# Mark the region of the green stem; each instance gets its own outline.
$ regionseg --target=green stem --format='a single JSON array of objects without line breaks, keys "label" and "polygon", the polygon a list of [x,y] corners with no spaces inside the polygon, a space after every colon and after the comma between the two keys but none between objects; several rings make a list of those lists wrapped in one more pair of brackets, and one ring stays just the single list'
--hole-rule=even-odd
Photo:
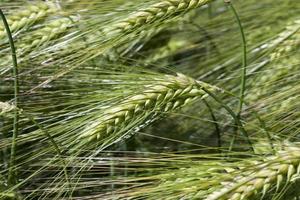
[{"label": "green stem", "polygon": [[56,151],[59,158],[64,166],[63,171],[64,171],[64,175],[67,183],[71,190],[71,183],[70,185],[68,174],[66,169],[67,165],[67,164],[63,158],[62,153],[62,152],[52,136],[51,135],[43,126],[36,121],[34,117],[27,113],[25,113],[22,109],[22,114],[26,117],[31,121],[32,121],[34,125],[38,127],[45,135],[50,141],[55,150]]},{"label": "green stem", "polygon": [[223,103],[221,99],[220,99],[210,91],[204,87],[201,89],[204,91],[210,96],[217,102],[231,115],[239,129],[246,139],[247,143],[249,144],[249,148],[254,152],[253,146],[248,134],[244,128],[240,120],[240,119],[234,112],[230,107]]},{"label": "green stem", "polygon": [[216,118],[211,107],[205,99],[203,99],[204,104],[205,104],[209,111],[212,119],[215,126],[217,137],[217,141],[219,149],[220,148],[222,147],[221,134],[221,132]]},{"label": "green stem", "polygon": [[[243,108],[245,92],[246,84],[246,77],[247,73],[246,69],[247,65],[247,47],[246,40],[242,23],[236,10],[230,0],[224,2],[227,3],[232,12],[235,17],[238,24],[242,40],[242,49],[243,53],[242,60],[241,81],[240,86],[239,102],[237,110],[237,117],[240,118],[241,112]],[[230,146],[230,149],[232,149],[234,143],[236,138],[236,135],[233,136]]]},{"label": "green stem", "polygon": [[253,109],[253,112],[255,116],[258,120],[261,126],[264,131],[264,132],[266,135],[270,146],[273,154],[277,153],[276,152],[272,141],[273,141],[272,137],[271,136],[264,120],[259,116],[257,112]]},{"label": "green stem", "polygon": [[[234,134],[231,140],[229,145],[229,149],[228,149],[230,153],[233,149],[234,145],[234,144],[236,140],[237,136],[237,132],[238,130],[237,125],[235,128],[234,126],[233,132]],[[239,119],[240,121],[240,118]]]},{"label": "green stem", "polygon": [[[14,104],[17,108],[19,99],[18,98],[19,90],[18,69],[17,61],[16,52],[13,39],[12,36],[8,23],[4,14],[0,8],[0,15],[2,19],[8,38],[11,51],[13,66],[14,87]],[[10,185],[14,185],[17,181],[16,173],[14,169],[16,152],[16,139],[18,136],[19,115],[17,109],[15,109],[14,113],[13,132],[11,150],[11,154],[9,163],[8,184]]]},{"label": "green stem", "polygon": [[[275,152],[275,147],[274,149],[273,139],[265,122],[259,115],[255,109],[252,109],[252,111],[254,115],[255,118],[259,121],[260,125],[267,137],[271,148],[274,154]],[[224,90],[223,91],[223,92],[233,97],[238,99],[239,97],[232,93],[228,91]],[[248,104],[245,100],[244,103],[247,106],[249,106],[249,102]],[[230,144],[230,150],[232,149],[232,145],[234,144]],[[236,135],[233,136],[236,137]],[[233,142],[232,140],[231,142]]]},{"label": "green stem", "polygon": [[240,90],[240,99],[237,112],[237,114],[239,117],[242,110],[244,102],[245,91],[246,85],[246,76],[247,70],[246,72],[247,62],[247,47],[246,38],[244,32],[243,26],[240,19],[238,14],[232,3],[229,1],[227,3],[232,11],[237,21],[239,28],[242,40],[242,50],[243,48],[242,65],[241,79]]}]

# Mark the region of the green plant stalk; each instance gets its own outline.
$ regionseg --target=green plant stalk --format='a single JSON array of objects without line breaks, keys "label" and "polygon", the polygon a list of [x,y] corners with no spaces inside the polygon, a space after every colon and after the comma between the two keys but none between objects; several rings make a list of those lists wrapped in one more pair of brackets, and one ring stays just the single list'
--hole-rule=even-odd
[{"label": "green plant stalk", "polygon": [[[274,154],[275,152],[275,147],[274,149],[273,139],[271,135],[270,134],[268,127],[267,127],[265,122],[253,108],[252,110],[254,115],[257,120],[258,120],[260,124],[262,129],[263,129],[265,134],[268,139],[270,146],[273,152]],[[224,90],[225,93],[233,97],[238,98],[239,98],[239,97],[232,93],[228,91]],[[244,104],[247,106],[249,106],[249,103],[245,101],[244,100]],[[231,146],[232,148],[232,145]],[[231,149],[230,150],[231,152]]]},{"label": "green plant stalk", "polygon": [[[63,170],[66,182],[68,185],[71,192],[71,185],[69,181],[70,180],[66,169],[67,165],[67,164],[63,158],[63,153],[58,145],[55,141],[53,137],[51,135],[41,124],[37,122],[33,116],[27,113],[22,109],[18,108],[14,106],[10,106],[12,107],[8,109],[7,112],[14,110],[17,110],[17,112],[23,115],[27,118],[38,128],[39,128],[50,141],[63,165],[64,165]],[[1,106],[1,101],[0,104]],[[6,106],[8,107],[7,104]]]},{"label": "green plant stalk", "polygon": [[[18,68],[17,61],[16,52],[13,39],[12,36],[8,23],[4,14],[0,8],[0,15],[2,19],[8,37],[11,50],[12,59],[13,63],[13,67],[14,87],[14,106],[18,107],[18,103],[19,99],[18,97],[19,91]],[[18,135],[19,115],[17,110],[15,110],[14,113],[13,132],[11,149],[11,153],[9,165],[8,184],[13,185],[16,181],[16,176],[15,171],[13,167],[15,163],[16,147],[16,139]]]},{"label": "green plant stalk", "polygon": [[[242,62],[242,67],[241,78],[240,91],[239,98],[240,96],[237,112],[237,117],[240,118],[241,112],[243,108],[245,92],[246,84],[246,79],[247,73],[246,69],[247,65],[247,45],[245,36],[243,26],[240,19],[238,14],[235,8],[231,2],[230,0],[229,1],[225,1],[225,3],[227,3],[232,12],[235,17],[238,24],[242,40],[242,48],[243,53]],[[236,134],[235,134],[232,139],[229,150],[230,149],[231,150],[236,139]]]},{"label": "green plant stalk", "polygon": [[[273,140],[272,136],[271,136],[269,131],[264,120],[260,117],[258,113],[253,109],[254,110],[252,110],[255,117],[259,121],[260,125],[264,132],[268,140],[268,142],[271,148],[273,154],[275,154],[275,150],[273,142]],[[229,149],[229,151],[233,151],[232,150],[234,144],[234,140],[236,139],[236,134],[232,137],[234,137],[231,141]],[[245,102],[244,102],[245,104],[247,103]]]},{"label": "green plant stalk", "polygon": [[242,68],[241,80],[240,93],[240,99],[237,112],[239,117],[243,108],[246,85],[247,65],[247,44],[243,26],[238,13],[237,12],[230,0],[229,1],[225,1],[225,3],[227,3],[230,9],[235,17],[238,24],[242,39],[243,51],[243,56],[242,63],[243,61]]},{"label": "green plant stalk", "polygon": [[243,26],[240,19],[238,14],[232,3],[229,0],[228,4],[234,15],[236,19],[239,26],[239,28],[242,40],[243,55],[242,62],[242,72],[241,76],[240,95],[240,99],[237,114],[239,117],[242,110],[244,101],[244,96],[246,85],[246,76],[247,70],[246,72],[247,62],[247,45],[245,36]]},{"label": "green plant stalk", "polygon": [[254,109],[253,112],[255,116],[258,120],[267,137],[269,144],[272,150],[273,155],[275,152],[274,144],[273,144],[272,140],[273,140],[270,134],[265,122]]},{"label": "green plant stalk", "polygon": [[[269,144],[273,152],[274,154],[275,152],[275,147],[274,149],[273,139],[271,135],[270,134],[268,127],[267,127],[265,122],[253,108],[252,110],[255,117],[259,122],[261,126],[261,127],[264,131],[265,134],[268,139]],[[233,97],[238,98],[239,98],[239,97],[232,93],[228,91],[224,90],[225,93]],[[249,103],[245,101],[244,100],[244,104],[247,106],[249,106]],[[229,146],[232,148],[232,145]],[[229,149],[230,151],[232,150],[230,149]]]},{"label": "green plant stalk", "polygon": [[204,99],[203,100],[204,104],[205,104],[209,111],[212,119],[215,126],[216,131],[217,135],[218,147],[221,148],[222,146],[221,136],[221,132],[217,121],[216,116],[215,116],[211,107],[208,102]]},{"label": "green plant stalk", "polygon": [[54,148],[62,162],[64,166],[64,169],[63,169],[66,181],[69,186],[70,186],[70,184],[68,174],[66,170],[66,167],[67,165],[63,158],[63,154],[59,146],[49,132],[39,123],[38,123],[32,115],[27,113],[22,109],[18,108],[14,106],[9,106],[9,104],[7,104],[7,105],[1,102],[0,101],[0,106],[2,105],[3,108],[8,110],[3,110],[3,113],[7,112],[14,111],[16,110],[18,113],[23,115],[27,118],[38,128],[39,128],[50,141],[50,142]]},{"label": "green plant stalk", "polygon": [[[67,183],[70,188],[70,192],[71,190],[71,185],[69,181],[69,177],[66,169],[67,165],[64,159],[63,160],[62,152],[52,136],[51,135],[43,126],[36,121],[34,117],[27,113],[25,113],[22,109],[22,114],[26,117],[31,121],[35,124],[34,125],[38,127],[45,135],[50,141],[52,145],[57,153],[59,157],[59,159],[61,159],[63,165],[64,165],[63,169],[65,178]],[[16,110],[18,110],[17,108]]]},{"label": "green plant stalk", "polygon": [[247,143],[249,144],[249,148],[254,152],[253,146],[248,134],[244,128],[240,120],[240,119],[234,112],[230,107],[223,103],[223,101],[217,97],[217,96],[207,89],[208,88],[203,87],[202,90],[204,91],[210,96],[217,102],[231,115],[239,129],[246,139]]}]

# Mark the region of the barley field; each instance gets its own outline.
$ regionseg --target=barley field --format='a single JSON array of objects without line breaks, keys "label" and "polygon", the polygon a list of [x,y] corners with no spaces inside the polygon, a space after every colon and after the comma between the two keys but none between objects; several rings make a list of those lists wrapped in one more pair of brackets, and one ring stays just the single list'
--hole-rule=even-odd
[{"label": "barley field", "polygon": [[0,0],[0,186],[0,200],[11,200],[191,200],[300,200],[300,0],[44,0]]}]

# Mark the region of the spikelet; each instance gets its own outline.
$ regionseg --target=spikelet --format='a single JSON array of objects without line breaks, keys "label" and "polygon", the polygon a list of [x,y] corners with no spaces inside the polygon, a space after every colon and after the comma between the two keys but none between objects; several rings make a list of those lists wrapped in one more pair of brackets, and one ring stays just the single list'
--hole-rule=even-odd
[{"label": "spikelet", "polygon": [[[158,3],[156,2],[143,9],[132,12],[129,16],[124,19],[118,20],[108,25],[104,25],[100,30],[95,31],[91,34],[86,35],[86,44],[82,44],[82,41],[77,40],[78,44],[73,44],[69,43],[65,46],[64,46],[59,50],[62,58],[70,53],[72,54],[75,52],[70,52],[71,46],[76,47],[76,52],[90,52],[94,54],[106,53],[101,49],[107,45],[101,44],[101,46],[94,45],[95,41],[114,41],[114,47],[117,47],[124,43],[120,36],[121,35],[126,34],[126,37],[121,37],[126,39],[126,44],[130,44],[129,40],[135,40],[137,35],[138,34],[132,35],[128,33],[135,31],[139,32],[139,37],[143,38],[147,37],[149,33],[154,34],[160,30],[159,26],[149,27],[150,30],[142,29],[138,28],[155,23],[162,25],[162,24],[167,23],[178,22],[178,19],[175,20],[175,17],[183,14],[194,9],[202,6],[210,2],[212,0],[166,0]],[[87,51],[82,51],[82,46],[86,46],[89,45],[92,47]],[[87,57],[93,57],[92,55]],[[57,52],[53,54],[58,54]]]},{"label": "spikelet", "polygon": [[[16,45],[18,60],[21,65],[19,66],[22,66],[22,62],[27,61],[30,57],[24,58],[27,54],[33,53],[37,49],[42,49],[38,47],[47,47],[48,42],[49,42],[57,38],[68,30],[75,23],[69,18],[60,18],[52,21],[44,27],[31,32],[30,36],[26,36],[19,41]],[[0,73],[2,69],[2,71],[5,72],[11,67],[11,55],[7,54],[5,59],[2,59],[3,63],[0,63],[1,68]]]},{"label": "spikelet", "polygon": [[206,88],[212,91],[218,89],[205,83],[197,81],[182,74],[175,76],[167,75],[162,78],[158,78],[153,84],[145,86],[145,89],[142,93],[130,96],[121,102],[105,110],[102,116],[101,116],[92,124],[86,127],[82,134],[80,136],[80,140],[86,140],[90,141],[102,139],[119,131],[124,127],[128,127],[131,123],[148,115],[151,116],[170,111],[181,107],[190,101],[196,98],[202,98],[206,96],[202,88]]},{"label": "spikelet", "polygon": [[24,42],[21,41],[20,45],[18,47],[18,51],[23,54],[32,50],[32,49],[43,45],[59,36],[61,34],[67,31],[67,29],[73,25],[73,21],[69,18],[61,18],[51,22],[41,29],[39,29],[31,33],[33,34],[29,36],[30,37],[24,39]]},{"label": "spikelet", "polygon": [[278,155],[267,158],[264,162],[254,163],[253,164],[254,167],[248,170],[244,170],[241,172],[235,171],[238,176],[235,176],[232,181],[226,183],[223,188],[209,195],[205,200],[243,200],[262,199],[269,195],[275,195],[280,192],[280,189],[283,189],[285,184],[291,184],[299,177],[300,173],[300,149],[291,145],[285,149],[287,150],[278,152]]},{"label": "spikelet", "polygon": [[103,31],[108,34],[115,33],[126,32],[134,30],[146,24],[150,24],[155,21],[161,19],[166,20],[172,17],[180,15],[188,11],[202,6],[210,2],[212,0],[166,0],[155,3],[145,8],[132,13],[129,17],[118,22],[111,27]]},{"label": "spikelet", "polygon": [[[31,4],[26,7],[25,7],[18,11],[15,11],[14,14],[7,17],[8,24],[12,33],[13,33],[21,29],[26,27],[28,28],[29,27],[37,21],[42,19],[48,15],[48,14],[53,12],[57,9],[55,7],[52,3],[38,2],[40,3]],[[4,27],[2,23],[0,25],[0,39],[2,39],[6,37],[6,32]]]}]

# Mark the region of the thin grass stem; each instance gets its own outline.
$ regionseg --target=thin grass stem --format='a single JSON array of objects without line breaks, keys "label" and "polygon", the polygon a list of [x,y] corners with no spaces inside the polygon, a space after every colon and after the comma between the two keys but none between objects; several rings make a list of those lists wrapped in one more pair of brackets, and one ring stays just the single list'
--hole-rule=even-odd
[{"label": "thin grass stem", "polygon": [[64,166],[63,168],[63,172],[64,172],[65,179],[69,187],[71,188],[71,185],[69,181],[69,177],[66,169],[67,165],[64,159],[63,158],[62,152],[60,148],[51,135],[41,124],[36,121],[34,117],[27,113],[25,113],[22,109],[22,114],[26,117],[36,126],[41,130],[50,141],[52,145],[57,153],[59,157],[59,158]]},{"label": "thin grass stem", "polygon": [[204,104],[205,104],[209,111],[215,127],[217,138],[217,144],[220,149],[222,146],[221,136],[221,132],[217,121],[216,116],[215,116],[213,111],[211,107],[208,102],[204,99],[203,100]]},{"label": "thin grass stem", "polygon": [[237,113],[237,114],[239,117],[242,110],[244,102],[244,100],[246,85],[247,69],[247,44],[243,26],[241,22],[240,18],[234,6],[231,2],[232,1],[227,1],[229,2],[226,2],[234,15],[238,24],[242,40],[242,54],[243,52],[242,59],[242,70],[241,74],[240,93],[240,98]]},{"label": "thin grass stem", "polygon": [[240,119],[229,106],[228,106],[220,99],[214,94],[206,88],[204,87],[201,89],[204,91],[217,102],[231,115],[235,122],[238,127],[238,128],[244,136],[246,140],[249,145],[249,148],[254,152],[253,146],[249,136],[245,129],[244,128],[240,120]]},{"label": "thin grass stem", "polygon": [[[244,29],[237,11],[236,10],[234,6],[231,2],[230,0],[226,0],[225,3],[227,3],[230,9],[235,17],[238,24],[242,40],[242,61],[241,80],[240,87],[239,102],[237,110],[237,117],[240,118],[241,112],[243,108],[244,100],[246,85],[246,81],[247,73],[246,69],[247,65],[247,45],[246,38],[244,33]],[[232,149],[236,138],[236,135],[234,135],[230,144],[230,150]]]},{"label": "thin grass stem", "polygon": [[[0,8],[0,15],[2,19],[5,29],[7,33],[9,43],[11,50],[12,59],[13,65],[14,88],[14,104],[17,108],[18,107],[19,97],[18,99],[19,89],[18,70],[18,66],[17,61],[16,52],[13,39],[12,36],[8,23],[4,14],[2,10]],[[10,185],[14,185],[17,181],[16,173],[14,169],[16,153],[16,139],[18,136],[19,116],[18,110],[16,109],[15,108],[14,113],[13,132],[11,150],[11,154],[9,163],[8,184]]]}]

